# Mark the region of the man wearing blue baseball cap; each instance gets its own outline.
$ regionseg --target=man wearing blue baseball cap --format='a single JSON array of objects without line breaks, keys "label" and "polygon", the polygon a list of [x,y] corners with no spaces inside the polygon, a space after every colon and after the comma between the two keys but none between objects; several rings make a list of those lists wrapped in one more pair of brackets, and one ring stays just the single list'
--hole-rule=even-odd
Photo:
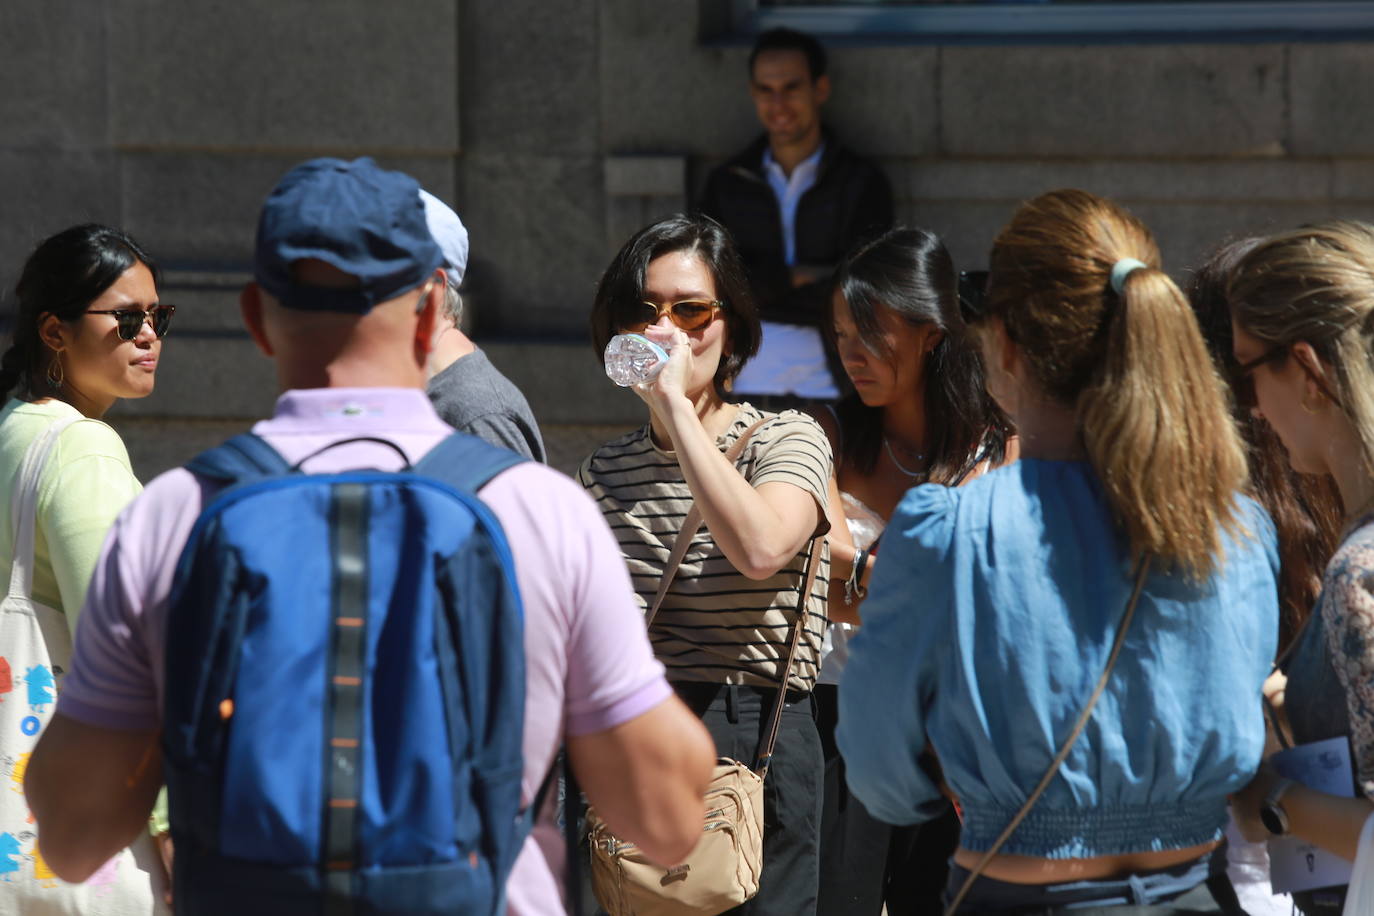
[{"label": "man wearing blue baseball cap", "polygon": [[[256,237],[254,278],[240,298],[244,320],[257,346],[274,361],[281,392],[274,415],[252,429],[285,459],[310,474],[363,468],[393,470],[416,461],[451,434],[424,395],[426,368],[443,295],[442,252],[429,231],[417,183],[407,175],[382,169],[370,160],[316,159],[292,169],[265,200]],[[617,544],[583,488],[540,463],[522,462],[499,473],[478,491],[511,544],[515,580],[523,600],[525,685],[521,806],[532,804],[562,742],[588,798],[618,833],[656,861],[676,864],[692,849],[701,832],[702,794],[714,762],[714,747],[696,717],[674,696],[651,652]],[[203,509],[217,492],[215,481],[180,468],[157,477],[120,517],[108,538],[82,613],[72,662],[55,716],[28,766],[26,789],[48,866],[66,880],[83,881],[145,826],[161,780],[167,610],[179,557]],[[508,913],[560,914],[564,851],[546,810],[521,849],[507,884]],[[384,731],[413,711],[387,707],[376,697],[367,728]],[[233,741],[236,709],[231,698],[206,698]],[[261,913],[297,912],[289,895],[263,894]],[[271,878],[337,889],[326,872]],[[270,811],[200,812],[203,818],[270,819]],[[220,912],[192,882],[202,913]],[[407,825],[382,822],[370,828],[407,835]],[[353,912],[352,901],[333,899],[329,912]],[[344,815],[325,813],[320,824],[350,823]],[[257,586],[264,595],[291,583],[267,582]],[[423,898],[425,885],[409,882],[405,893]],[[350,806],[329,794],[329,812]],[[276,700],[290,708],[299,699],[288,692]],[[357,623],[338,616],[341,635]],[[261,866],[242,873],[258,881]],[[272,779],[268,772],[235,778]],[[472,774],[454,773],[455,787]]]},{"label": "man wearing blue baseball cap", "polygon": [[444,305],[428,365],[431,376],[426,392],[440,417],[451,426],[535,460],[546,461],[545,449],[536,421],[522,392],[490,362],[487,356],[460,328],[463,304],[459,288],[466,269],[469,247],[468,233],[457,214],[438,198],[424,190],[420,191],[430,232],[444,253],[443,271],[446,279]]}]

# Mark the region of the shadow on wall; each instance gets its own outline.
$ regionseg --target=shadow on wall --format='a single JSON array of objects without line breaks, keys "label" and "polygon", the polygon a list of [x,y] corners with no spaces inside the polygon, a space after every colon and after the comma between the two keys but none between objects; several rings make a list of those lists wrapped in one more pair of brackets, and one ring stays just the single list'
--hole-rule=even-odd
[{"label": "shadow on wall", "polygon": [[503,287],[499,270],[491,260],[485,258],[470,256],[461,287],[463,306],[460,326],[464,333],[472,337],[517,332],[519,327],[514,315],[508,314],[504,315],[495,310],[495,305],[502,302]]}]

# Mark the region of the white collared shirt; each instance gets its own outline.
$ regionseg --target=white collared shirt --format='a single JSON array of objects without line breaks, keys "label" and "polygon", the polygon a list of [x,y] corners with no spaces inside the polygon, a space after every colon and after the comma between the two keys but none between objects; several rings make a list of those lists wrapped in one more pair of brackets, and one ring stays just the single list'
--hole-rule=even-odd
[{"label": "white collared shirt", "polygon": [[790,176],[785,174],[782,167],[773,159],[770,148],[765,148],[763,155],[763,168],[769,185],[779,204],[783,234],[785,263],[790,267],[795,265],[795,217],[798,204],[802,196],[814,186],[825,145],[823,141],[814,153],[796,165]]},{"label": "white collared shirt", "polygon": [[[761,325],[762,339],[758,354],[746,364],[735,382],[733,390],[741,395],[758,394],[786,394],[815,399],[833,399],[839,395],[827,365],[822,337],[816,328],[763,321]],[[795,266],[795,218],[799,200],[815,184],[824,146],[823,141],[815,152],[799,163],[788,177],[766,147],[763,154],[763,166],[766,178],[779,204],[783,234],[785,263],[790,267]]]}]

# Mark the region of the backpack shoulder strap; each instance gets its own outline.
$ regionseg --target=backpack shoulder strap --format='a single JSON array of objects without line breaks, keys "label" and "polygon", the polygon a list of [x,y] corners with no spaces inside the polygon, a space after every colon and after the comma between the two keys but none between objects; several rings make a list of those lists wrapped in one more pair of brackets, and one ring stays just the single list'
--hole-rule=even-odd
[{"label": "backpack shoulder strap", "polygon": [[229,485],[247,480],[282,475],[289,472],[290,466],[284,458],[262,438],[252,433],[245,433],[235,436],[218,446],[198,455],[184,466],[197,475]]},{"label": "backpack shoulder strap", "polygon": [[414,465],[414,472],[435,478],[466,492],[474,493],[503,471],[529,460],[519,454],[491,444],[477,437],[456,432],[435,446]]}]

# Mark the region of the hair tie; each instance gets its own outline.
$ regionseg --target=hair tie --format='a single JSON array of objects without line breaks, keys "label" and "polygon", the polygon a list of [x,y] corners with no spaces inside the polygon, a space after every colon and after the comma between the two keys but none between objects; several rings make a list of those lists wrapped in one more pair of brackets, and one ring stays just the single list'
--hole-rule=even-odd
[{"label": "hair tie", "polygon": [[1125,282],[1130,274],[1136,270],[1149,267],[1145,263],[1134,258],[1123,258],[1116,261],[1112,268],[1110,276],[1110,286],[1118,296],[1122,294]]}]

